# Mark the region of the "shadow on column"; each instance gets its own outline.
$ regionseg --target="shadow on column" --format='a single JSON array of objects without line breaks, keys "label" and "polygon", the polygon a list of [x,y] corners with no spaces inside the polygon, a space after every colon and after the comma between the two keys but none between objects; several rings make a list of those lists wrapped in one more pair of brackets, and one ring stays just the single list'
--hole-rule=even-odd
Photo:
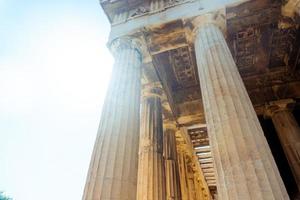
[{"label": "shadow on column", "polygon": [[274,126],[271,119],[265,119],[261,116],[258,116],[261,125],[268,143],[270,147],[271,151],[276,163],[279,170],[281,176],[283,180],[288,193],[291,199],[295,198],[298,192],[297,186],[285,155],[278,137]]}]

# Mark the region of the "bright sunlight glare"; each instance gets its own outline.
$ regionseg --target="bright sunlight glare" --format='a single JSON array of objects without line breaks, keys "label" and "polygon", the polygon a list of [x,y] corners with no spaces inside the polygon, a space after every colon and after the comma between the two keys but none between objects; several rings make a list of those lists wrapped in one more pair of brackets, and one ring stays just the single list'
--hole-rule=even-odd
[{"label": "bright sunlight glare", "polygon": [[54,0],[34,1],[0,0],[0,190],[15,200],[81,200],[91,154],[101,113],[101,108],[110,76],[113,59],[106,47],[110,26],[97,0]]}]

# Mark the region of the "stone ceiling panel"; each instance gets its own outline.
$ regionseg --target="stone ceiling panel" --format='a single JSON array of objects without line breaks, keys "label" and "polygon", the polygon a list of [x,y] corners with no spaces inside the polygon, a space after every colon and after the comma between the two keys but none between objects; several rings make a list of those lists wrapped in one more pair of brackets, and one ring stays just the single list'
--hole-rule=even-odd
[{"label": "stone ceiling panel", "polygon": [[146,29],[145,34],[145,38],[151,54],[157,54],[168,50],[187,45],[187,41],[184,26],[181,20],[177,20],[159,26],[157,27],[150,27]]},{"label": "stone ceiling panel", "polygon": [[[283,90],[294,91],[290,88],[291,83],[300,81],[299,70],[300,66],[299,61],[299,49],[300,39],[299,35],[300,31],[296,24],[291,24],[291,26],[283,28],[280,24],[284,20],[281,14],[281,1],[275,1],[263,0],[259,1],[257,0],[245,3],[235,7],[227,8],[226,12],[227,18],[227,32],[228,34],[227,41],[240,73],[243,79],[253,104],[263,104],[268,101],[278,99],[280,95],[284,94]],[[273,88],[281,88],[279,91]]]},{"label": "stone ceiling panel", "polygon": [[[273,100],[285,94],[292,96],[292,91],[296,95],[294,88],[295,84],[300,81],[299,71],[300,67],[300,57],[299,52],[300,36],[299,26],[293,25],[284,29],[279,25],[282,19],[281,13],[281,4],[279,1],[263,0],[255,0],[232,7],[226,9],[227,29],[227,42],[249,94],[251,99],[254,104],[263,104],[268,101]],[[193,116],[196,107],[202,108],[201,101],[201,96],[197,69],[193,45],[191,41],[192,33],[189,21],[180,19],[168,23],[153,27],[146,27],[144,34],[156,70],[159,78],[167,91],[169,101],[170,101],[175,112],[175,117],[187,118],[189,114]]]}]

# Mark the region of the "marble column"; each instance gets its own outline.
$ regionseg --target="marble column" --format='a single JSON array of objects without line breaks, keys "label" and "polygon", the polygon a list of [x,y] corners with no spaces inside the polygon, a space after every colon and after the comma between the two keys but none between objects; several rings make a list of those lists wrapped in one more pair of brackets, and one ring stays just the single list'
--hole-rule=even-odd
[{"label": "marble column", "polygon": [[200,23],[195,31],[195,50],[199,76],[204,108],[205,115],[215,168],[217,176],[218,199],[223,200],[234,200],[289,199],[288,195],[259,122],[236,65],[234,61],[222,32],[218,26],[214,21],[204,21]]},{"label": "marble column", "polygon": [[136,42],[130,38],[121,38],[114,40],[111,44],[111,48],[115,56],[115,63],[113,67],[112,75],[103,108],[98,132],[89,169],[83,197],[84,200],[136,200],[137,175],[138,159],[139,131],[140,98],[141,62],[141,55]]},{"label": "marble column", "polygon": [[142,105],[141,116],[140,142],[139,153],[138,177],[137,196],[137,200],[166,200],[165,179],[164,165],[163,154],[163,132],[161,98],[161,89],[157,87],[150,87],[148,91],[144,90]]},{"label": "marble column", "polygon": [[176,140],[176,136],[175,136],[177,129],[176,125],[172,123],[168,123],[164,125],[164,157],[165,163],[166,185],[166,192],[167,200],[177,200],[181,199],[180,196],[180,189],[179,174],[177,160]]},{"label": "marble column", "polygon": [[287,100],[282,100],[270,102],[270,103],[267,107],[269,115],[272,120],[276,130],[283,149],[288,161],[296,182],[300,192],[300,128],[292,113],[291,114],[291,109],[295,102],[290,99],[285,99]]}]

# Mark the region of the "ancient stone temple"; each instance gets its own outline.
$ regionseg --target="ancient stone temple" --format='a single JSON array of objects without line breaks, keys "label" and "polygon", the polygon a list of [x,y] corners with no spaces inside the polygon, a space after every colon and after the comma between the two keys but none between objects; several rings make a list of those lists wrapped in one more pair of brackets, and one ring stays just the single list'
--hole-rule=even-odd
[{"label": "ancient stone temple", "polygon": [[300,42],[300,0],[104,0],[100,3],[111,24],[111,30],[108,46],[115,58],[111,80],[103,108],[99,129],[91,161],[83,196],[83,200],[269,200],[300,199]]}]

